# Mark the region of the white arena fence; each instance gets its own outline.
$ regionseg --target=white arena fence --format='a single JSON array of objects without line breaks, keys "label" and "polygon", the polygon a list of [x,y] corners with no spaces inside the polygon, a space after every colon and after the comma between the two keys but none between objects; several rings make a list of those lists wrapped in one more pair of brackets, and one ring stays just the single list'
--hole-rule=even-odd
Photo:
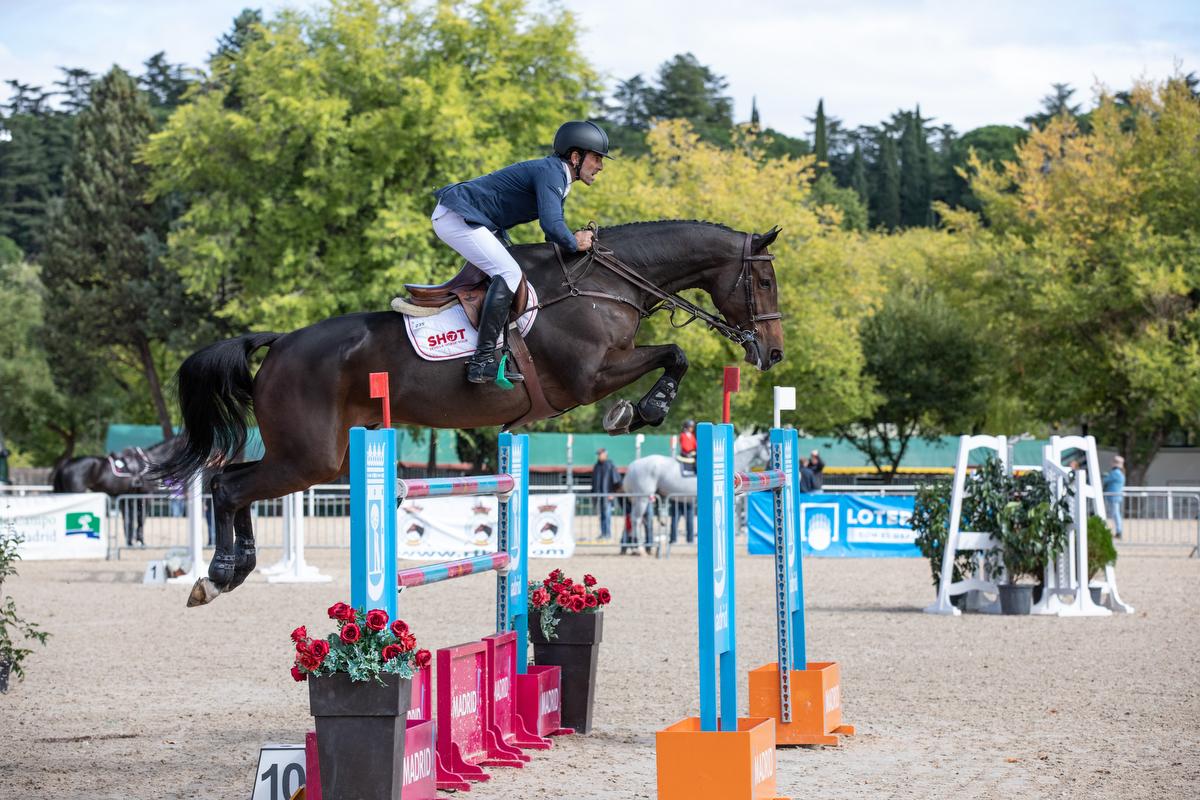
[{"label": "white arena fence", "polygon": [[[1123,536],[1119,545],[1186,548],[1194,558],[1200,551],[1200,487],[1128,487],[1122,497]],[[125,495],[110,503],[111,526],[110,557],[119,558],[125,544],[123,518],[138,502],[145,508],[144,535],[146,549],[165,549],[188,546],[188,523],[182,502],[177,500],[180,516],[172,516],[172,498],[162,494]],[[304,542],[306,548],[349,548],[349,485],[319,485],[304,492]],[[575,534],[577,546],[609,548],[618,545],[625,528],[625,516],[637,496],[621,493],[599,495],[588,492],[573,492],[575,507]],[[678,495],[667,498],[650,498],[655,542],[670,547],[668,539],[671,508],[677,509],[677,545],[686,546],[686,513],[695,514],[695,496]],[[264,549],[281,548],[284,540],[282,500],[256,502],[252,507],[258,546]],[[916,485],[878,485],[870,486],[826,486],[824,492],[875,495],[915,494]],[[609,502],[612,540],[600,539],[600,505]],[[33,494],[47,492],[49,487],[0,486],[0,494]],[[534,500],[539,493],[569,491],[560,485],[532,487]],[[642,543],[644,535],[639,523],[636,540]],[[211,506],[210,497],[204,496],[206,513]]]}]

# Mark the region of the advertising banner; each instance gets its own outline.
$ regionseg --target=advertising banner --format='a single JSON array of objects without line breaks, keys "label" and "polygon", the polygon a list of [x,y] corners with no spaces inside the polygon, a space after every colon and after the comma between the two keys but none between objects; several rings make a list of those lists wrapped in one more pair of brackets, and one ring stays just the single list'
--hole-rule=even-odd
[{"label": "advertising banner", "polygon": [[76,559],[104,559],[107,554],[107,542],[106,495],[98,493],[79,494],[54,494],[14,497],[6,496],[0,497],[0,533],[22,537],[19,552],[23,560]]},{"label": "advertising banner", "polygon": [[[493,496],[424,498],[404,501],[397,511],[397,558],[413,560],[450,560],[496,552],[497,499]],[[529,499],[529,544],[531,558],[569,558],[575,553],[575,539],[573,533],[575,498],[570,494],[530,494]]]},{"label": "advertising banner", "polygon": [[[917,557],[921,555],[914,542],[915,534],[910,525],[915,498],[911,496],[892,496],[836,494],[800,494],[797,500],[799,504],[801,552],[804,557]],[[760,492],[749,496],[748,510],[749,554],[774,554],[773,509],[772,492]]]}]

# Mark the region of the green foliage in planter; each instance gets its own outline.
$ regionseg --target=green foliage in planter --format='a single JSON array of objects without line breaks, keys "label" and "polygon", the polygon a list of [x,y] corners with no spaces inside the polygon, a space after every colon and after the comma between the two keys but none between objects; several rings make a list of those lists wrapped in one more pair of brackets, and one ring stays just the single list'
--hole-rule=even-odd
[{"label": "green foliage in planter", "polygon": [[[39,630],[37,625],[20,619],[17,615],[14,599],[10,596],[5,596],[0,607],[0,663],[8,662],[12,673],[18,680],[24,677],[23,661],[33,652],[31,648],[18,646],[27,642],[34,641],[44,645],[49,634]],[[0,587],[5,578],[16,574],[15,562],[20,558],[17,549],[20,539],[11,525],[9,530],[0,531]]]},{"label": "green foliage in planter", "polygon": [[[1036,577],[1065,546],[1067,525],[1063,518],[1068,507],[1066,497],[1053,505],[1049,485],[1040,473],[1011,476],[1005,473],[1003,463],[993,455],[966,477],[960,530],[990,534],[999,545],[987,554],[989,572],[998,573],[1002,566],[1012,582],[1023,576]],[[938,586],[945,545],[949,530],[952,486],[950,482],[944,481],[920,486],[915,501],[912,522],[918,548],[929,559],[933,585]],[[953,580],[957,583],[969,574],[975,551],[958,551],[953,567]]]},{"label": "green foliage in planter", "polygon": [[[917,491],[911,525],[916,534],[915,542],[923,555],[928,559],[933,585],[939,587],[945,546],[949,530],[952,484],[948,481],[937,481],[920,485]],[[953,581],[959,581],[969,573],[972,551],[960,551],[956,556],[953,567]]]},{"label": "green foliage in planter", "polygon": [[1073,493],[1069,488],[1064,496],[1055,501],[1049,484],[1040,472],[1032,472],[1006,478],[1006,501],[998,514],[999,532],[993,534],[999,543],[989,554],[989,566],[994,571],[1002,565],[1010,583],[1017,583],[1023,577],[1037,579],[1043,574],[1045,567],[1065,548],[1068,526],[1069,498]]},{"label": "green foliage in planter", "polygon": [[1094,578],[1107,566],[1115,563],[1117,559],[1117,552],[1113,542],[1112,533],[1104,520],[1097,516],[1090,516],[1088,520],[1088,538],[1087,549],[1089,579]]}]

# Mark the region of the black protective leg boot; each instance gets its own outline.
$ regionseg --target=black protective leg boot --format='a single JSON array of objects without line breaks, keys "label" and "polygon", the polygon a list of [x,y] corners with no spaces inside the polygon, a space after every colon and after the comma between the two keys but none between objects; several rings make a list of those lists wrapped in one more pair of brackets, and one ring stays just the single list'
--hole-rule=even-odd
[{"label": "black protective leg boot", "polygon": [[479,336],[476,352],[468,359],[467,378],[469,382],[481,384],[496,382],[505,385],[498,378],[500,367],[504,365],[504,378],[509,382],[521,382],[524,378],[506,356],[497,361],[497,343],[507,323],[513,296],[503,279],[495,276],[491,281],[481,309],[481,315],[478,332]]}]

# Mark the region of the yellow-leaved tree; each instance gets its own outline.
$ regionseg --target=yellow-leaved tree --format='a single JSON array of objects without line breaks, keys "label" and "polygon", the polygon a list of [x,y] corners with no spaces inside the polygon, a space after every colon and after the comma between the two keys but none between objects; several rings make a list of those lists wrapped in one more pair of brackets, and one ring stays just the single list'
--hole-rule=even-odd
[{"label": "yellow-leaved tree", "polygon": [[[773,248],[785,337],[785,360],[764,374],[742,361],[743,351],[699,323],[673,329],[666,314],[655,315],[642,326],[638,341],[648,343],[676,342],[685,350],[691,365],[667,425],[674,426],[688,416],[704,421],[721,418],[721,369],[726,365],[742,365],[742,392],[734,398],[734,421],[741,425],[770,425],[773,385],[797,386],[798,408],[793,423],[811,430],[826,430],[863,412],[874,401],[860,381],[862,359],[856,334],[858,322],[871,299],[875,278],[852,257],[856,237],[839,230],[839,211],[828,206],[815,207],[811,199],[812,159],[769,159],[749,145],[723,150],[701,141],[685,121],[663,121],[648,134],[649,153],[641,157],[612,159],[591,188],[576,184],[566,204],[568,223],[577,229],[595,220],[602,228],[633,221],[695,219],[720,223],[742,231],[764,232],[777,225],[783,229]],[[593,429],[600,409],[580,410],[560,423],[574,429]],[[517,230],[516,239],[540,242],[540,231],[531,226]],[[623,394],[635,400],[657,377],[656,373]],[[689,298],[711,308],[710,299],[696,295]]]},{"label": "yellow-leaved tree", "polygon": [[1200,166],[1200,101],[1181,76],[1157,85],[1139,82],[1122,105],[1104,94],[1091,117],[1092,130],[1084,133],[1070,117],[1058,117],[1019,146],[1016,160],[997,168],[973,159],[969,164],[971,189],[982,202],[987,228],[967,213],[940,209],[946,219],[990,255],[988,269],[977,274],[975,288],[988,301],[993,328],[1003,341],[1011,386],[1031,413],[1052,424],[1083,425],[1104,442],[1117,445],[1128,462],[1130,480],[1139,481],[1155,452],[1173,432],[1200,425]]}]

